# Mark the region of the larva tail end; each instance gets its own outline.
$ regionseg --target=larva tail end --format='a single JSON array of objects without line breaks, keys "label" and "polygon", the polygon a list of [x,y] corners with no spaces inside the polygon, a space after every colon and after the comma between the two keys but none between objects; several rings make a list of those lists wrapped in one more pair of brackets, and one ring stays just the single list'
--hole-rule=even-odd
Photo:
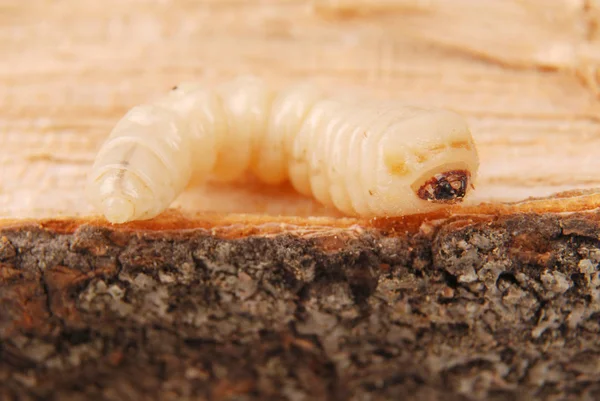
[{"label": "larva tail end", "polygon": [[122,197],[110,197],[105,199],[102,203],[102,212],[107,220],[111,223],[116,224],[120,224],[125,223],[134,219],[135,215],[135,208],[133,204],[127,199]]}]

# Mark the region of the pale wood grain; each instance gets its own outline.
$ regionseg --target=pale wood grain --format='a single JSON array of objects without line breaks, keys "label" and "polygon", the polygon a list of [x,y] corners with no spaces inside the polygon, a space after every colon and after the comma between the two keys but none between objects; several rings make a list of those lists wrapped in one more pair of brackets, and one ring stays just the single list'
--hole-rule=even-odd
[{"label": "pale wood grain", "polygon": [[[406,102],[452,108],[468,116],[481,156],[481,173],[473,202],[522,199],[566,190],[600,187],[600,132],[596,74],[600,51],[596,29],[598,9],[593,2],[557,0],[549,7],[542,0],[516,1],[460,0],[460,6],[448,7],[449,2],[408,0],[303,1],[97,1],[2,0],[0,8],[0,217],[36,217],[93,213],[83,196],[83,179],[99,145],[118,118],[130,107],[160,94],[181,80],[214,82],[247,73],[260,74],[279,86],[305,77],[330,88],[354,87],[380,97],[393,97]],[[185,210],[207,210],[277,214],[320,215],[332,213],[285,188],[266,189],[253,184],[226,187],[217,185],[189,190],[176,203]]]}]

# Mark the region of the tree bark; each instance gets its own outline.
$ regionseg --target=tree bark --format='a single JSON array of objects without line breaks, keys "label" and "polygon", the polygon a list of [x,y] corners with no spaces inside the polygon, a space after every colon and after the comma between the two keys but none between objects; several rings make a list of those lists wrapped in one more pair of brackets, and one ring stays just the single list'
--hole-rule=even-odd
[{"label": "tree bark", "polygon": [[94,222],[45,221],[38,224],[9,223],[2,228],[0,299],[2,305],[0,374],[2,399],[99,399],[376,400],[563,399],[568,396],[591,400],[600,397],[599,341],[600,282],[598,278],[600,214],[594,213],[563,215],[510,215],[498,217],[473,216],[433,221],[384,221],[370,226],[337,228],[321,223],[310,226],[255,225],[250,232],[190,219],[185,230],[172,230],[167,223],[141,223],[132,230],[116,229]]}]

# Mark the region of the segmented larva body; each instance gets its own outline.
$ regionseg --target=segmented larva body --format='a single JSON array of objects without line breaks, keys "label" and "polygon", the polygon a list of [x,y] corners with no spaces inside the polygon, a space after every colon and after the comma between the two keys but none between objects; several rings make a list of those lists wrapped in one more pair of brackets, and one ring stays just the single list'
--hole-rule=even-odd
[{"label": "segmented larva body", "polygon": [[258,78],[239,78],[212,91],[195,84],[181,84],[164,97],[152,103],[134,107],[117,124],[98,154],[89,177],[87,193],[92,203],[113,223],[152,218],[165,210],[190,182],[201,182],[210,177],[225,181],[237,179],[248,170],[267,184],[279,184],[289,180],[296,190],[348,215],[367,216],[394,216],[427,212],[461,201],[472,185],[478,166],[477,152],[466,122],[454,112],[413,107],[387,102],[363,102],[327,97],[313,86],[301,85],[279,92],[272,91]]}]

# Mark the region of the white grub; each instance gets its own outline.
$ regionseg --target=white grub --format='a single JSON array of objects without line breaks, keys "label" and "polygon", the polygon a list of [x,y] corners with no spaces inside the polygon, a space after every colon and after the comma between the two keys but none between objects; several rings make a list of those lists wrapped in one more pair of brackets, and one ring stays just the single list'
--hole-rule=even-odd
[{"label": "white grub", "polygon": [[242,77],[211,90],[196,84],[180,84],[165,96],[151,103],[134,107],[117,124],[100,150],[89,175],[87,196],[112,224],[149,219],[163,212],[190,182],[201,183],[209,177],[224,181],[236,180],[248,170],[266,184],[280,184],[289,180],[296,190],[348,215],[368,217],[398,216],[432,211],[461,201],[470,190],[478,168],[478,155],[468,126],[461,116],[451,111],[420,108],[390,102],[354,101],[327,95],[305,83],[279,92],[271,90],[258,78]]}]

